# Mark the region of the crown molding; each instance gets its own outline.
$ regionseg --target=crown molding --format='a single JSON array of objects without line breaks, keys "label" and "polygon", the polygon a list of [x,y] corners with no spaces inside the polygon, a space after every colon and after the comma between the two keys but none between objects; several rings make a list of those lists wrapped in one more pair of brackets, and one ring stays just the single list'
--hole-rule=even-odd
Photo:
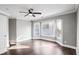
[{"label": "crown molding", "polygon": [[0,9],[0,14],[5,15],[3,16],[8,16],[9,17],[11,15],[7,13],[1,10]]}]

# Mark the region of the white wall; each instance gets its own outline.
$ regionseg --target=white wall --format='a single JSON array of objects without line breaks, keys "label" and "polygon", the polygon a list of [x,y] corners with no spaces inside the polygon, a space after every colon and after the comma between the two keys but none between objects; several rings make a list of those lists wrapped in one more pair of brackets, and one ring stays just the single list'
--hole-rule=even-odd
[{"label": "white wall", "polygon": [[5,52],[9,46],[9,39],[8,34],[9,36],[8,31],[8,17],[3,15],[4,14],[0,14],[0,54]]},{"label": "white wall", "polygon": [[32,35],[31,37],[31,22],[22,20],[17,20],[16,23],[16,34],[17,42],[18,42],[31,39]]}]

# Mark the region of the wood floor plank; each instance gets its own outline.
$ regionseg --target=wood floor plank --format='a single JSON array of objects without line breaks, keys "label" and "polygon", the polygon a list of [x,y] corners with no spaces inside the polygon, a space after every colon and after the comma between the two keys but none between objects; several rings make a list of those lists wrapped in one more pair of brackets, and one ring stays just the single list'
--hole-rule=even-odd
[{"label": "wood floor plank", "polygon": [[22,42],[17,45],[15,45],[9,48],[7,52],[2,55],[76,55],[76,50],[74,49],[69,48],[61,46],[55,42],[53,42],[42,40],[33,40],[29,42],[28,43],[27,45],[27,41]]}]

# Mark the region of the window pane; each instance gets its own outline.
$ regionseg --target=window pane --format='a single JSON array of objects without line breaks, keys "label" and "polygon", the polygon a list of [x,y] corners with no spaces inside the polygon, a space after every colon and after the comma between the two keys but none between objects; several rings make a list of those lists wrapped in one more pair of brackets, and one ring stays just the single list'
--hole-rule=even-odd
[{"label": "window pane", "polygon": [[57,22],[56,34],[57,39],[62,42],[63,42],[63,32],[62,21],[63,20],[59,19],[55,22]]},{"label": "window pane", "polygon": [[40,23],[34,23],[34,36],[40,36]]},{"label": "window pane", "polygon": [[43,22],[41,24],[41,34],[42,36],[55,37],[55,31],[56,25],[55,20],[51,20],[53,21]]}]

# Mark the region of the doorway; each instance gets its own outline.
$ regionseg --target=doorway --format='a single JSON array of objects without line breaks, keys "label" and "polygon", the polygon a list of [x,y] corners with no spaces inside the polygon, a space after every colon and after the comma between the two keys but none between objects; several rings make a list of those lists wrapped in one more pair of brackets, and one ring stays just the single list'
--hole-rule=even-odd
[{"label": "doorway", "polygon": [[10,47],[14,45],[16,45],[16,19],[9,19],[9,43]]}]

